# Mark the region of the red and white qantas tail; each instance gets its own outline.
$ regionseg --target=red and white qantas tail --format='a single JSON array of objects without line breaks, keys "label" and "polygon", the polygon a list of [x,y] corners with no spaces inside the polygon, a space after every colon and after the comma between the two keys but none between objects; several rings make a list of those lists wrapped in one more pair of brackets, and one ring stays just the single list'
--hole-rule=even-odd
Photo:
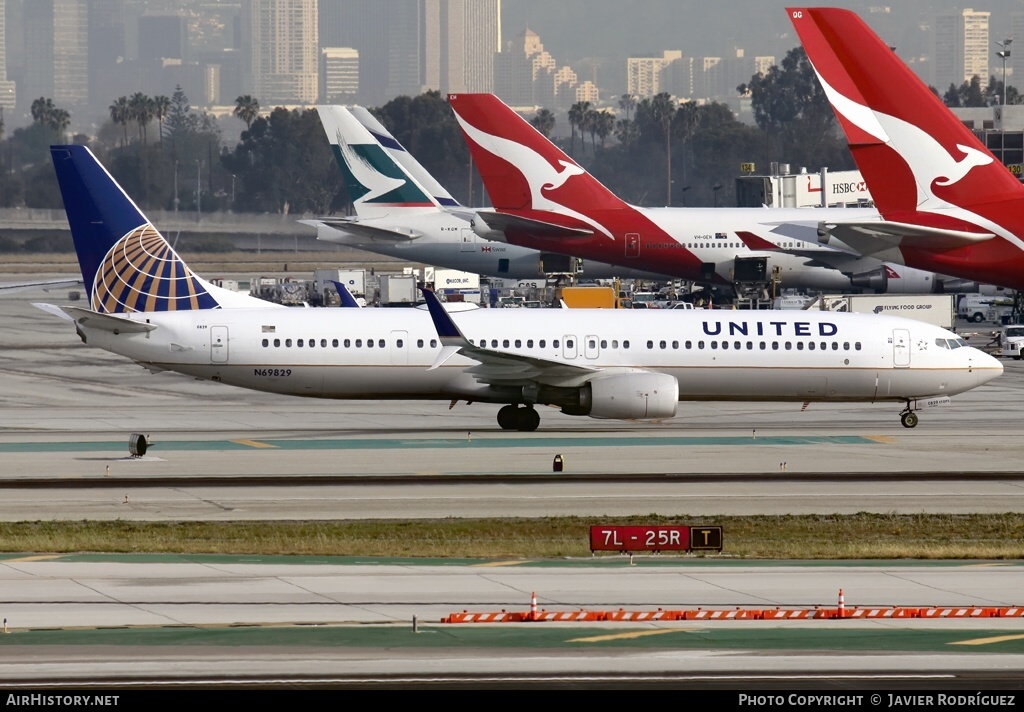
[{"label": "red and white qantas tail", "polygon": [[626,204],[587,172],[524,119],[493,94],[468,94],[450,94],[448,98],[459,122],[493,205],[497,210],[549,210],[572,214],[584,207],[597,210],[626,208]]},{"label": "red and white qantas tail", "polygon": [[1024,187],[986,148],[870,27],[852,11],[836,8],[790,8],[786,10],[845,133],[854,158],[885,221],[871,226],[842,226],[832,233],[868,254],[893,256],[897,250],[908,265],[1014,288],[1024,287]]}]

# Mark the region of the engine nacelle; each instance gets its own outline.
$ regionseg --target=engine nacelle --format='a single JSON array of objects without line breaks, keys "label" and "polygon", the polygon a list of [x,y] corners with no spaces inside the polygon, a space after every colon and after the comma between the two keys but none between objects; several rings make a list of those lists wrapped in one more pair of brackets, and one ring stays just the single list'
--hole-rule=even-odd
[{"label": "engine nacelle", "polygon": [[920,294],[937,293],[939,286],[934,274],[926,271],[895,264],[885,264],[879,268],[851,276],[850,280],[853,287],[872,290],[877,293],[894,294]]},{"label": "engine nacelle", "polygon": [[672,376],[666,374],[647,372],[615,374],[596,378],[587,382],[580,393],[581,412],[589,417],[604,419],[657,419],[674,417],[677,411],[679,391],[678,381]]},{"label": "engine nacelle", "polygon": [[481,238],[490,241],[507,243],[507,239],[504,232],[500,230],[495,230],[489,227],[479,215],[470,221],[470,225],[474,233]]}]

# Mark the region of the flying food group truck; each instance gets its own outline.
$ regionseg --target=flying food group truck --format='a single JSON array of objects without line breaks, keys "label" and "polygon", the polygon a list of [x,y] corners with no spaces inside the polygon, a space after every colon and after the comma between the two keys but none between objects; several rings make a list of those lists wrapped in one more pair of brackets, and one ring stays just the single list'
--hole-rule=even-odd
[{"label": "flying food group truck", "polygon": [[866,294],[854,295],[828,295],[821,297],[820,306],[821,310],[842,311],[857,313],[876,313],[899,316],[929,323],[952,331],[955,326],[956,315],[955,311],[954,294],[936,294],[914,295],[896,294],[888,295]]}]

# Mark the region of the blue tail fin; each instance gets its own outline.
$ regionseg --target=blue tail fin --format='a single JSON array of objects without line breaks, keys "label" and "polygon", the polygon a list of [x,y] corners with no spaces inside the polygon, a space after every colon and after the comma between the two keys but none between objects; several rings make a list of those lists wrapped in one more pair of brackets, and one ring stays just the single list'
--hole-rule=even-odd
[{"label": "blue tail fin", "polygon": [[98,312],[117,313],[140,311],[170,311],[219,308],[218,302],[210,293],[210,285],[193,273],[99,162],[87,147],[75,145],[51,146],[51,154],[80,265],[91,309]]}]

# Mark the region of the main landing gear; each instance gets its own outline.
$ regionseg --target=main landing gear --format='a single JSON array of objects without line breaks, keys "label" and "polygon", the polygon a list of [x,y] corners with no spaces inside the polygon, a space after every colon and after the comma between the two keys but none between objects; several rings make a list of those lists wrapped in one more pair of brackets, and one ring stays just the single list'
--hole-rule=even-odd
[{"label": "main landing gear", "polygon": [[521,408],[516,405],[508,405],[501,408],[498,412],[497,417],[497,421],[500,427],[505,430],[516,430],[530,432],[534,431],[538,428],[540,421],[539,415],[531,404]]},{"label": "main landing gear", "polygon": [[916,427],[919,421],[919,418],[916,413],[911,410],[909,403],[900,415],[901,423],[905,428],[912,428]]}]

